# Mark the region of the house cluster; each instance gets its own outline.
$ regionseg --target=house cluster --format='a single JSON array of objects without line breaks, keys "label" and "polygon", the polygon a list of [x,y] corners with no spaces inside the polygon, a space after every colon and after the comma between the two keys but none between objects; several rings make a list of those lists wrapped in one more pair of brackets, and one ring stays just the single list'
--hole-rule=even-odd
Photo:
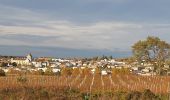
[{"label": "house cluster", "polygon": [[1,66],[1,70],[2,69],[6,72],[7,72],[11,69],[19,71],[28,71],[26,70],[31,71],[35,71],[40,70],[41,67],[44,72],[47,68],[46,67],[50,65],[49,60],[45,58],[34,58],[33,59],[32,54],[28,54],[26,57],[18,56],[14,56],[6,57],[8,56],[2,57],[0,57],[1,59],[1,63],[0,61]]},{"label": "house cluster", "polygon": [[154,68],[153,66],[145,66],[147,67],[141,66],[137,66],[135,67],[131,67],[131,70],[130,71],[135,74],[145,76],[151,76],[156,75],[156,71],[155,73]]},{"label": "house cluster", "polygon": [[12,68],[15,70],[20,71],[24,70],[25,71],[29,70],[30,71],[36,71],[41,70],[45,72],[48,68],[51,68],[54,73],[56,72],[60,72],[62,67],[63,68],[66,67],[74,69],[77,68],[82,68],[80,69],[89,68],[91,69],[91,73],[93,73],[95,72],[95,68],[99,68],[101,69],[101,73],[102,75],[106,75],[111,72],[111,69],[114,68],[120,69],[124,67],[125,68],[129,67],[123,62],[116,61],[113,59],[107,60],[109,59],[105,59],[97,61],[90,60],[78,59],[67,59],[53,58],[45,57],[33,58],[32,54],[29,54],[25,57],[5,57],[7,58],[1,57],[4,59],[0,59],[1,63],[1,69],[2,69],[6,72],[8,72],[9,69]]},{"label": "house cluster", "polygon": [[[138,63],[137,60],[135,63],[134,61],[132,65],[131,63],[130,71],[131,73],[143,76],[150,76],[157,75],[157,73],[160,73],[156,71],[159,71],[154,68],[156,68],[154,64],[148,63],[147,64],[144,60],[142,63]],[[164,75],[170,75],[170,71],[169,68],[170,70],[170,65],[169,65],[165,63],[164,63],[160,72],[163,74]],[[155,64],[158,62],[154,62]]]},{"label": "house cluster", "polygon": [[[96,60],[90,59],[92,60],[80,59],[67,59],[55,58],[45,57],[33,58],[32,54],[29,54],[25,57],[11,57],[13,56],[8,57],[4,57],[0,56],[0,64],[1,64],[0,68],[7,72],[12,68],[15,70],[20,71],[36,71],[41,70],[45,72],[49,67],[54,73],[60,72],[62,68],[66,68],[65,67],[74,69],[79,68],[83,69],[88,68],[90,69],[92,74],[96,72],[96,68],[99,68],[100,70],[101,75],[106,75],[112,73],[112,69],[119,69],[128,68],[131,73],[139,75],[146,76],[156,75],[156,73],[153,65],[151,64],[144,64],[142,63],[141,65],[135,64],[138,62],[131,63],[133,64],[128,64],[124,61],[120,61],[113,59],[106,59]],[[167,65],[165,65],[165,70],[169,68],[169,66]]]}]

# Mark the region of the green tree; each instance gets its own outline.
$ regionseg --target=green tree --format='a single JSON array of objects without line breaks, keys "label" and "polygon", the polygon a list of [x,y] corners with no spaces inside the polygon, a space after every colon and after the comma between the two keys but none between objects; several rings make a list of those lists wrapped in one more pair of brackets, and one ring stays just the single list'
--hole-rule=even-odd
[{"label": "green tree", "polygon": [[110,60],[114,58],[111,56],[108,57]]},{"label": "green tree", "polygon": [[2,67],[7,67],[8,63],[2,62],[0,65]]},{"label": "green tree", "polygon": [[16,64],[18,63],[14,62],[13,61],[12,66],[16,67],[18,65]]},{"label": "green tree", "polygon": [[149,36],[146,40],[141,40],[136,43],[132,46],[133,53],[135,57],[138,62],[142,62],[143,60],[150,63],[154,64],[154,65],[160,75],[160,73],[166,59],[169,57],[170,57],[170,45],[164,41],[159,39],[158,37]]}]

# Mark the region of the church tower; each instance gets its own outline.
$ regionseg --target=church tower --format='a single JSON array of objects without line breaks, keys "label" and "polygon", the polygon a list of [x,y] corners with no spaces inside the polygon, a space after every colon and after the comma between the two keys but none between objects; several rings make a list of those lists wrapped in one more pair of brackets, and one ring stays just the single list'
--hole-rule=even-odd
[{"label": "church tower", "polygon": [[26,60],[29,62],[32,62],[33,58],[32,59],[32,54],[31,53],[26,56]]}]

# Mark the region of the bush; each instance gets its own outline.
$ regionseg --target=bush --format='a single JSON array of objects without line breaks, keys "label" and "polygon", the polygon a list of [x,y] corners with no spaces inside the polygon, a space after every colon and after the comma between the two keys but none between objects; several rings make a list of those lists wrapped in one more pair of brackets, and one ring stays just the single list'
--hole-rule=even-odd
[{"label": "bush", "polygon": [[14,62],[13,61],[12,66],[16,67],[18,65],[16,64],[18,63]]},{"label": "bush", "polygon": [[85,100],[90,100],[90,93],[82,93],[82,99]]},{"label": "bush", "polygon": [[43,89],[43,90],[40,91],[40,98],[43,100],[49,100],[49,95],[48,91],[47,91]]},{"label": "bush", "polygon": [[2,67],[7,67],[8,63],[2,62],[0,65]]},{"label": "bush", "polygon": [[142,99],[145,100],[159,100],[161,99],[152,92],[148,89],[147,89],[143,91],[145,92],[142,93]]},{"label": "bush", "polygon": [[45,75],[54,75],[54,74],[51,68],[47,68],[47,69],[44,74]]},{"label": "bush", "polygon": [[126,100],[139,100],[140,96],[141,98],[141,93],[137,91],[133,91],[129,93],[128,93],[126,97]]},{"label": "bush", "polygon": [[152,92],[148,89],[147,89],[142,92],[135,91],[129,92],[126,96],[126,100],[159,100],[161,99]]},{"label": "bush", "polygon": [[33,71],[29,74],[34,75],[44,75],[44,71],[41,69],[37,71]]},{"label": "bush", "polygon": [[6,75],[4,71],[5,70],[0,69],[0,76],[6,76]]},{"label": "bush", "polygon": [[26,83],[27,79],[28,78],[24,77],[21,76],[17,78],[17,81],[21,83]]}]

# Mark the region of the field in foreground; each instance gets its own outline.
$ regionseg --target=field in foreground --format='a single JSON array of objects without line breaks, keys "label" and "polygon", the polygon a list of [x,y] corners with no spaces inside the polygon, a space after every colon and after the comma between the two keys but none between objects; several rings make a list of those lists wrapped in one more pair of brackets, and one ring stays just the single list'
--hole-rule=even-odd
[{"label": "field in foreground", "polygon": [[152,97],[153,95],[154,100],[160,98],[168,99],[168,93],[170,89],[170,77],[162,76],[152,76],[148,77],[131,75],[124,75],[120,74],[112,75],[102,76],[99,74],[84,74],[78,73],[80,74],[65,76],[66,75],[50,76],[32,75],[16,76],[12,76],[0,77],[0,100],[8,99],[17,100],[23,99],[24,100],[35,100],[40,99],[40,100],[44,99],[45,100],[49,99],[58,100],[66,100],[70,99],[72,100],[83,99],[83,98],[88,100],[87,98],[95,99],[99,99],[106,100],[104,99],[125,100],[138,100],[139,97],[144,98],[143,96],[148,95],[148,97]]}]

